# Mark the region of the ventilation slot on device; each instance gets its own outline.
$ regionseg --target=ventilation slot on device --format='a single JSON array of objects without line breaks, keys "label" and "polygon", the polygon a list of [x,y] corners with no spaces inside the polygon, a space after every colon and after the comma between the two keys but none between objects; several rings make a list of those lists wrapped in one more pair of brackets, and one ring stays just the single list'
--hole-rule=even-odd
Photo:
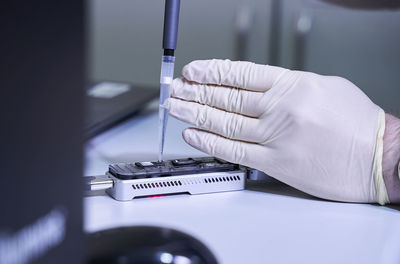
[{"label": "ventilation slot on device", "polygon": [[137,184],[133,184],[132,187],[133,189],[137,190],[143,189],[160,188],[175,186],[179,186],[183,185],[181,181],[179,180],[177,181],[168,181],[160,182]]},{"label": "ventilation slot on device", "polygon": [[240,176],[230,176],[226,177],[221,177],[205,178],[204,181],[206,183],[212,183],[225,182],[236,181],[240,181]]}]

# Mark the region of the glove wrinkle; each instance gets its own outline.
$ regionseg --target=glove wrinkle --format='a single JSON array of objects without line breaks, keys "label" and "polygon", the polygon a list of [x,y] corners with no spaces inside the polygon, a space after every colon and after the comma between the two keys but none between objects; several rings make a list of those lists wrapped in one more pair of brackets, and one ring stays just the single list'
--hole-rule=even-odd
[{"label": "glove wrinkle", "polygon": [[227,103],[226,101],[227,111],[232,112],[240,112],[242,111],[237,111],[237,109],[240,109],[242,101],[239,101],[240,94],[239,96],[239,90],[235,88],[232,88],[229,93],[228,97],[226,97]]},{"label": "glove wrinkle", "polygon": [[245,153],[242,142],[241,142],[238,141],[233,144],[232,152],[235,153],[234,160],[235,163],[239,164],[243,164],[243,161],[246,160]]},{"label": "glove wrinkle", "polygon": [[213,120],[208,118],[209,115],[210,117],[210,109],[212,108],[206,107],[202,107],[200,111],[200,108],[199,111],[197,113],[197,119],[196,126],[202,128],[204,128],[208,126],[205,124],[209,123],[208,127],[209,126],[212,127],[213,125]]},{"label": "glove wrinkle", "polygon": [[226,134],[228,138],[232,139],[237,138],[237,131],[239,130],[243,123],[243,119],[240,115],[228,114],[227,112],[226,116],[228,121],[225,133]]},{"label": "glove wrinkle", "polygon": [[[200,98],[199,102],[205,102],[202,104],[207,104],[211,103],[211,100],[209,99],[213,98],[213,95],[215,91],[211,86],[209,87],[205,87],[208,89],[201,89],[203,90],[197,89],[192,89],[197,92],[194,93],[196,94],[194,98]],[[205,92],[208,91],[207,93]]]}]

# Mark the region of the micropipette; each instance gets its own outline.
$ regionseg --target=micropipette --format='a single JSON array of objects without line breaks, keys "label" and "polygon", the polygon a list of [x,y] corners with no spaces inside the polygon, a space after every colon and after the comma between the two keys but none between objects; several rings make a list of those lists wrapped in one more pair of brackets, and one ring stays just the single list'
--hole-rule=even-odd
[{"label": "micropipette", "polygon": [[163,39],[163,47],[164,53],[162,57],[161,67],[160,82],[160,91],[159,114],[159,147],[158,160],[161,161],[163,160],[164,143],[168,118],[168,110],[164,106],[165,101],[170,95],[169,87],[173,79],[174,69],[174,63],[175,61],[174,52],[176,48],[179,18],[180,0],[166,0],[165,3],[164,26]]}]

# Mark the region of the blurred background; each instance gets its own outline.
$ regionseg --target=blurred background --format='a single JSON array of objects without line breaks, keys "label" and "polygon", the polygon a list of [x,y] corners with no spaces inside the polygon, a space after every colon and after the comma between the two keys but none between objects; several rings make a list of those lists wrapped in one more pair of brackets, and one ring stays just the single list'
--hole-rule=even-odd
[{"label": "blurred background", "polygon": [[[400,105],[398,101],[400,97],[400,10],[374,9],[354,9],[314,0],[234,0],[204,1],[186,0],[181,3],[180,21],[176,56],[175,77],[179,76],[183,66],[193,60],[214,58],[252,61],[257,63],[283,66],[288,68],[315,72],[320,74],[341,76],[350,80],[363,90],[372,100],[386,111],[396,114],[400,114]],[[90,81],[95,82],[109,80],[141,84],[159,89],[159,78],[164,4],[159,1],[132,0],[89,0],[88,5],[87,27],[88,35],[88,73]]]}]

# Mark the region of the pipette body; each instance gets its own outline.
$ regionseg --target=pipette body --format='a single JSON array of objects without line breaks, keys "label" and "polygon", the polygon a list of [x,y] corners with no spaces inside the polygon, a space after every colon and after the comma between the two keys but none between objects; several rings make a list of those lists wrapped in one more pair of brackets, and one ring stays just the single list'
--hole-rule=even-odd
[{"label": "pipette body", "polygon": [[159,145],[158,160],[162,162],[163,158],[164,146],[166,130],[168,118],[168,110],[164,106],[165,101],[170,95],[170,85],[173,79],[174,69],[174,64],[175,60],[174,53],[176,48],[178,29],[179,20],[180,0],[166,0],[165,3],[164,24],[163,39],[163,50],[164,50],[162,58],[160,80],[160,92],[159,115]]}]

